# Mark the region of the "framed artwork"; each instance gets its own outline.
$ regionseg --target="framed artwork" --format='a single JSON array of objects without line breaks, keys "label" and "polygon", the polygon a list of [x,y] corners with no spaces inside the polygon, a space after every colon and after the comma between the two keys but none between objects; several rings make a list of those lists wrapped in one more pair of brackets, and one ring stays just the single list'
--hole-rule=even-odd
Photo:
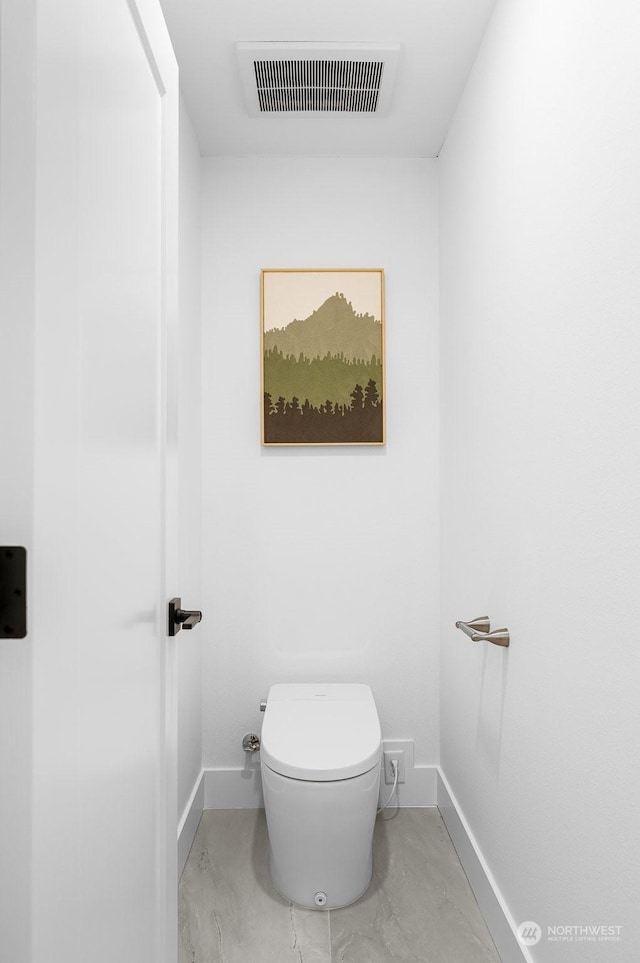
[{"label": "framed artwork", "polygon": [[385,441],[384,356],[384,273],[382,269],[265,269],[261,271],[262,445],[383,445]]}]

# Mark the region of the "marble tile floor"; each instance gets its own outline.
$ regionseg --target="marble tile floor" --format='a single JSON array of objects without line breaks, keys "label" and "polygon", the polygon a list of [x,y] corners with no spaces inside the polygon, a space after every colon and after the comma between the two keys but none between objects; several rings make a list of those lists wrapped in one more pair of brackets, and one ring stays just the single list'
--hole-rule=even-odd
[{"label": "marble tile floor", "polygon": [[374,840],[374,876],[369,892],[358,902],[341,910],[317,911],[294,907],[278,895],[271,885],[268,864],[268,841],[264,810],[205,810],[180,883],[180,963],[435,963],[501,963],[437,808],[390,810],[378,815]]}]

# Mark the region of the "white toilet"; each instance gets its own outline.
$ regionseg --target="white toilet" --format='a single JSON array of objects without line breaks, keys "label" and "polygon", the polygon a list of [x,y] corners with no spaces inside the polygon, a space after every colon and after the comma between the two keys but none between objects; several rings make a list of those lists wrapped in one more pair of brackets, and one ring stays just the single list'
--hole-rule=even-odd
[{"label": "white toilet", "polygon": [[381,767],[381,729],[371,689],[363,684],[274,684],[268,695],[261,737],[261,769],[270,848],[271,877],[277,890],[286,899],[303,907],[330,909],[348,905],[362,896],[370,885],[373,867],[372,849]]}]

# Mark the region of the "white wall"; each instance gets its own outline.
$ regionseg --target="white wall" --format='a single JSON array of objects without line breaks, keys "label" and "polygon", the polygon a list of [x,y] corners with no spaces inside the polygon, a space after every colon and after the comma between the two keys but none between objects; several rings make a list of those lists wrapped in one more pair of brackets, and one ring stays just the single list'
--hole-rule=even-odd
[{"label": "white wall", "polygon": [[[175,588],[186,608],[199,609],[201,605],[201,402],[200,390],[201,318],[200,290],[201,240],[200,210],[201,202],[200,157],[194,133],[184,103],[180,102],[179,207],[179,295],[180,299],[179,342],[175,347],[178,360],[178,465],[179,530],[178,535],[179,585]],[[178,701],[178,817],[182,816],[201,771],[202,736],[201,697],[201,625],[194,631],[180,631],[176,646]]]},{"label": "white wall", "polygon": [[[640,619],[640,542],[638,413],[640,409],[640,247],[639,8],[629,0],[605,3],[502,0],[497,9],[440,158],[443,480],[442,767],[516,921],[533,920],[542,925],[606,924],[623,926],[621,944],[540,942],[531,952],[535,961],[632,961],[640,951],[637,900],[640,891],[637,756],[640,652],[635,629]],[[475,645],[453,628],[454,621],[484,614],[513,633],[510,650]]]},{"label": "white wall", "polygon": [[[203,340],[204,640],[204,767],[239,768],[246,763],[240,745],[243,732],[260,727],[258,704],[272,683],[297,680],[362,681],[373,686],[385,736],[414,738],[417,764],[433,764],[437,761],[438,435],[437,334],[437,204],[436,163],[428,160],[228,158],[204,161],[203,242]],[[262,267],[341,267],[384,267],[386,274],[387,445],[383,448],[262,448],[260,444],[260,398],[259,279]]]}]

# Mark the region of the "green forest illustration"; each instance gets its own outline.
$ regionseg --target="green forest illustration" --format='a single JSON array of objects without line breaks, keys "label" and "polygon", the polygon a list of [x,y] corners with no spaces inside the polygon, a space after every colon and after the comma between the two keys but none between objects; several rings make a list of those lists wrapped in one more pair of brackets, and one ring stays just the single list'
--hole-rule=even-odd
[{"label": "green forest illustration", "polygon": [[272,329],[264,333],[264,444],[383,443],[382,356],[382,323],[368,314],[358,314],[343,293],[336,292],[306,319],[293,321],[285,327]]}]

